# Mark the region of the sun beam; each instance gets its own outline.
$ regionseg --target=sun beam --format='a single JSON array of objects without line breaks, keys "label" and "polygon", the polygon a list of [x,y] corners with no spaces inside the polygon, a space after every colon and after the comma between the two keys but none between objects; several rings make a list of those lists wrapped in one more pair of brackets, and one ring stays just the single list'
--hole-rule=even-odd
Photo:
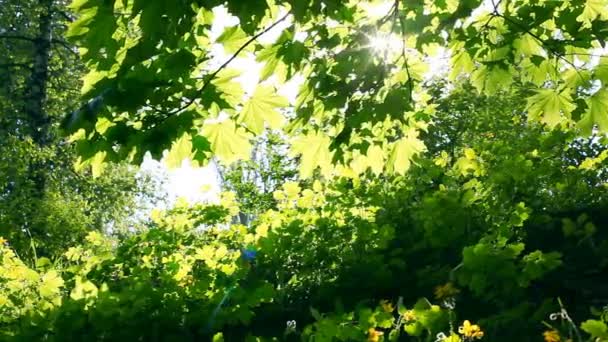
[{"label": "sun beam", "polygon": [[380,56],[385,57],[389,57],[397,55],[402,53],[403,48],[404,44],[401,38],[393,34],[376,33],[375,35],[368,37],[369,41],[369,45],[374,52]]}]

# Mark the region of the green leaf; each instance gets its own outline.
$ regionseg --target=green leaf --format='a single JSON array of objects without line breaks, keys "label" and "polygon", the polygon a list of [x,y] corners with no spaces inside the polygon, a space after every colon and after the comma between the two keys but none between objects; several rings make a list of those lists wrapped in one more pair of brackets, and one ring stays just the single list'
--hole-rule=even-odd
[{"label": "green leaf", "polygon": [[[216,87],[219,92],[221,92],[221,96],[228,105],[234,107],[241,103],[244,93],[241,84],[237,81],[237,77],[241,76],[241,72],[235,69],[222,69],[211,82],[212,85]],[[212,103],[218,99],[211,98],[209,103]]]},{"label": "green leaf", "polygon": [[49,258],[43,257],[36,259],[36,268],[39,269],[45,269],[53,265]]},{"label": "green leaf", "polygon": [[412,158],[419,153],[425,151],[426,148],[424,144],[418,137],[418,132],[412,128],[407,132],[405,137],[400,139],[394,144],[388,160],[388,169],[392,172],[403,175],[410,169]]},{"label": "green leaf", "polygon": [[312,307],[310,307],[310,310],[311,314],[315,320],[319,321],[322,320],[322,317],[318,310]]},{"label": "green leaf", "polygon": [[513,79],[511,73],[507,70],[501,67],[491,67],[481,66],[474,71],[471,75],[471,82],[479,92],[483,92],[486,94],[495,94],[499,90],[510,85]]},{"label": "green leaf", "polygon": [[577,125],[581,130],[584,135],[590,135],[595,124],[601,133],[605,133],[608,132],[608,89],[604,88],[598,91],[592,96],[586,100],[588,109]]},{"label": "green leaf", "polygon": [[581,324],[581,329],[589,334],[594,338],[608,338],[608,326],[604,322],[597,320],[587,320]]},{"label": "green leaf", "polygon": [[608,58],[600,58],[600,62],[599,63],[596,67],[594,71],[595,75],[595,77],[601,80],[602,84],[604,87],[608,86]]},{"label": "green leaf", "polygon": [[260,82],[265,80],[274,74],[277,67],[280,61],[277,55],[280,46],[276,45],[265,49],[261,51],[257,54],[256,61],[261,62],[265,62],[265,65],[260,74]]},{"label": "green leaf", "polygon": [[228,1],[227,6],[230,13],[238,17],[241,25],[246,32],[253,34],[253,33],[264,15],[269,6],[267,0],[251,0],[243,1],[237,0],[239,1]]},{"label": "green leaf", "polygon": [[403,328],[406,333],[411,336],[420,336],[424,331],[424,327],[418,322],[413,322],[415,323],[405,324],[404,323]]},{"label": "green leaf", "polygon": [[329,137],[320,132],[315,132],[293,138],[291,147],[290,154],[294,156],[301,155],[300,166],[300,175],[304,178],[310,178],[317,167],[321,167],[321,173],[327,176],[331,171],[331,165],[333,154],[329,149],[331,141]]},{"label": "green leaf", "polygon": [[589,23],[597,18],[598,16],[603,19],[607,16],[607,5],[605,0],[587,0],[585,4],[583,12],[576,18],[577,21],[582,22]]},{"label": "green leaf", "polygon": [[576,107],[573,102],[571,96],[566,92],[559,92],[553,89],[541,89],[534,95],[529,98],[527,108],[530,119],[540,121],[552,128],[561,123],[566,118],[570,118],[570,114]]},{"label": "green leaf", "polygon": [[103,135],[110,128],[116,125],[117,124],[113,122],[106,118],[102,117],[97,120],[95,127],[95,129],[99,134]]},{"label": "green leaf", "polygon": [[225,120],[221,122],[205,124],[201,133],[210,142],[212,152],[224,163],[229,164],[237,160],[248,160],[250,157],[251,149],[251,145],[249,141],[249,136],[243,128],[237,128],[235,124],[232,120]]},{"label": "green leaf", "polygon": [[[217,38],[216,42],[222,44],[226,53],[233,54],[250,39],[245,32],[238,26],[233,26],[225,29],[223,33]],[[251,45],[246,48],[247,51],[253,49],[253,45]]]},{"label": "green leaf", "polygon": [[467,51],[462,48],[456,50],[452,50],[453,54],[451,58],[451,62],[452,66],[449,77],[453,80],[460,74],[464,73],[468,74],[474,70],[474,63],[471,57]]},{"label": "green leaf", "polygon": [[276,129],[282,126],[284,122],[284,116],[275,109],[285,107],[290,103],[284,97],[277,95],[275,89],[271,86],[258,86],[253,94],[245,104],[238,118],[238,123],[244,123],[250,131],[256,134],[261,134],[264,128],[264,123],[268,124],[270,128]]},{"label": "green leaf", "polygon": [[64,284],[63,280],[56,270],[50,270],[42,276],[41,283],[39,287],[39,292],[41,296],[47,298],[52,297],[59,294],[60,291]]},{"label": "green leaf", "polygon": [[107,152],[106,154],[105,150],[100,152],[96,153],[94,157],[90,160],[91,169],[93,178],[96,178],[100,176],[103,172],[106,166],[105,160]]},{"label": "green leaf", "polygon": [[76,277],[75,285],[70,294],[70,298],[77,300],[83,299],[85,298],[96,297],[98,293],[98,288],[92,282],[81,277]]},{"label": "green leaf", "polygon": [[193,156],[193,147],[191,135],[185,132],[182,136],[173,142],[171,148],[167,154],[165,158],[165,163],[168,168],[176,168],[180,167],[185,159],[191,159]]},{"label": "green leaf", "polygon": [[463,73],[467,74],[471,72],[475,69],[475,65],[471,56],[464,47],[464,43],[458,41],[452,48],[452,57],[449,59],[452,65],[452,69],[450,71],[450,79],[454,80],[459,74]]},{"label": "green leaf", "polygon": [[[80,11],[78,20],[74,21],[69,27],[66,33],[67,38],[79,36],[86,34],[89,30],[89,25],[94,19],[98,11],[97,7],[91,7],[93,8],[88,8]],[[82,6],[82,4],[78,4],[78,8]],[[78,1],[81,3],[83,1]]]},{"label": "green leaf", "polygon": [[385,162],[384,157],[384,152],[381,147],[377,145],[373,145],[368,149],[367,154],[367,161],[372,171],[375,175],[379,175],[383,172]]},{"label": "green leaf", "polygon": [[543,56],[543,51],[542,47],[537,39],[528,34],[522,34],[520,38],[516,39],[513,43],[513,45],[520,53],[529,56],[534,55]]}]

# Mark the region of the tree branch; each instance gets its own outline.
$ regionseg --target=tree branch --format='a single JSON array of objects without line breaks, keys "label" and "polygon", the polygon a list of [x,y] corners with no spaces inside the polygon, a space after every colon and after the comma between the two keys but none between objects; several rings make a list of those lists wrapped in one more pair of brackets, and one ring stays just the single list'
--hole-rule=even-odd
[{"label": "tree branch", "polygon": [[58,14],[69,22],[74,22],[75,19],[68,14],[68,13],[59,9],[55,9],[53,12],[57,14]]},{"label": "tree branch", "polygon": [[5,64],[0,64],[0,68],[2,68],[6,69],[15,67],[16,68],[32,69],[31,65],[24,63],[3,63]]},{"label": "tree branch", "polygon": [[31,42],[35,42],[35,39],[33,38],[21,35],[16,35],[0,34],[0,39],[5,39],[22,40]]},{"label": "tree branch", "polygon": [[395,0],[388,13],[377,21],[376,26],[379,27],[383,25],[393,17],[396,17],[398,14],[399,0]]},{"label": "tree branch", "polygon": [[51,42],[51,43],[60,45],[62,46],[71,53],[75,55],[75,56],[79,56],[78,52],[74,50],[74,46],[70,45],[67,41],[57,39],[53,39]]},{"label": "tree branch", "polygon": [[572,67],[573,67],[579,77],[584,81],[585,79],[580,72],[574,63],[570,61],[561,54],[556,51],[549,46],[547,44],[542,38],[535,34],[531,32],[531,30],[527,28],[523,25],[508,17],[497,13],[497,17],[498,15],[507,21],[519,27],[525,33],[529,35],[534,38],[553,55],[558,59],[560,59]]},{"label": "tree branch", "polygon": [[[21,35],[14,35],[0,34],[0,39],[7,39],[20,40],[27,41],[32,43],[36,43],[37,39],[34,38]],[[52,39],[50,43],[62,45],[64,47],[72,53],[78,55],[78,54],[69,43],[63,40],[57,39]]]},{"label": "tree branch", "polygon": [[168,111],[157,110],[157,112],[166,114],[170,116],[173,115],[178,114],[187,108],[191,105],[196,101],[197,97],[201,95],[218,73],[229,65],[245,48],[255,41],[261,36],[269,31],[283,21],[288,17],[290,13],[288,13],[263,30],[253,36],[240,47],[232,56],[216,69],[213,73],[208,76],[206,81],[202,86],[190,100],[186,103],[180,107],[173,111],[167,112]]}]

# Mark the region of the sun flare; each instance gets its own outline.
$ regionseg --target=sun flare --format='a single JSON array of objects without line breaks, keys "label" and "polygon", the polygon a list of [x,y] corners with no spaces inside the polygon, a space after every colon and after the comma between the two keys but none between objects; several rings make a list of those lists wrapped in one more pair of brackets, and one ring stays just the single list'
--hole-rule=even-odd
[{"label": "sun flare", "polygon": [[385,57],[401,54],[403,50],[404,44],[402,39],[396,35],[392,34],[378,33],[374,35],[369,37],[369,43],[372,50],[376,53],[381,56],[387,56]]}]

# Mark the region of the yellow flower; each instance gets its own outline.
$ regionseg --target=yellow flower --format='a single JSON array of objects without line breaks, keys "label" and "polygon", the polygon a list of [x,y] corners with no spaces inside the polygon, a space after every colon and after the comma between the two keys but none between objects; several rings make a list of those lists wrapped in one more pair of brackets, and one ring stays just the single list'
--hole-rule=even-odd
[{"label": "yellow flower", "polygon": [[416,316],[413,310],[408,310],[402,315],[403,317],[403,318],[406,322],[416,320]]},{"label": "yellow flower", "polygon": [[380,304],[382,308],[385,312],[393,312],[394,308],[393,304],[391,303],[387,300],[382,300],[381,299]]},{"label": "yellow flower", "polygon": [[367,341],[370,342],[378,342],[380,338],[383,334],[383,332],[375,330],[374,328],[369,328],[368,331],[368,337]]},{"label": "yellow flower", "polygon": [[459,327],[458,332],[464,336],[468,338],[472,338],[481,339],[484,335],[483,331],[481,331],[480,327],[477,325],[471,324],[469,320],[464,320],[463,325]]},{"label": "yellow flower", "polygon": [[451,282],[449,282],[444,285],[436,287],[434,292],[435,294],[436,299],[441,299],[455,296],[457,294],[460,292]]},{"label": "yellow flower", "polygon": [[0,237],[0,246],[1,246],[7,243],[7,240],[2,237]]},{"label": "yellow flower", "polygon": [[543,334],[545,342],[560,342],[561,340],[560,336],[558,331],[554,330],[549,330],[544,332],[543,333]]}]

